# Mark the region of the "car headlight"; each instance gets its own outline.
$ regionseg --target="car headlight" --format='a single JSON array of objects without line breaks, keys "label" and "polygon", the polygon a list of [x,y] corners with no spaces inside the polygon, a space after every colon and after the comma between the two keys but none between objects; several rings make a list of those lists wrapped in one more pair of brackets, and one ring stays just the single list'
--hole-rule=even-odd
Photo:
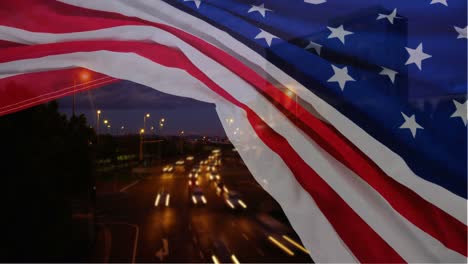
[{"label": "car headlight", "polygon": [[247,206],[243,201],[239,199],[238,202],[245,210],[247,207]]},{"label": "car headlight", "polygon": [[234,204],[228,199],[226,201],[229,206],[233,209],[235,208]]}]

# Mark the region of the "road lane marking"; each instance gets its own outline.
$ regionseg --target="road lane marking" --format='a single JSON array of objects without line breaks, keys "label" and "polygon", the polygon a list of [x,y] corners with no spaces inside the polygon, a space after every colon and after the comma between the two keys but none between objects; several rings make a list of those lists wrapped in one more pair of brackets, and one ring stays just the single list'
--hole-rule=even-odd
[{"label": "road lane marking", "polygon": [[139,236],[139,227],[137,225],[133,225],[136,229],[134,244],[132,260],[132,263],[136,263],[135,262],[136,255],[138,242]]},{"label": "road lane marking", "polygon": [[140,180],[137,180],[132,183],[124,187],[120,190],[120,192],[124,192],[128,189],[132,187],[137,184]]},{"label": "road lane marking", "polygon": [[132,264],[135,264],[136,255],[138,246],[139,236],[139,226],[134,224],[131,224],[123,222],[115,222],[111,223],[102,223],[100,224],[109,225],[125,225],[135,228],[135,236],[133,249],[132,256]]},{"label": "road lane marking", "polygon": [[155,256],[159,256],[158,257],[162,263],[164,257],[169,255],[169,246],[168,241],[165,237],[164,239],[162,239],[163,244],[163,248],[162,248],[156,252]]},{"label": "road lane marking", "polygon": [[295,255],[293,251],[292,251],[287,247],[277,240],[271,236],[269,236],[268,239],[279,248],[289,255],[292,256],[294,256]]},{"label": "road lane marking", "polygon": [[285,235],[281,236],[287,241],[302,251],[307,254],[310,254],[309,251],[302,246],[298,243],[292,239]]},{"label": "road lane marking", "polygon": [[244,233],[242,233],[243,238],[247,240],[249,240],[248,236]]},{"label": "road lane marking", "polygon": [[103,263],[109,263],[109,259],[111,251],[112,245],[112,234],[109,228],[104,224],[99,223],[96,225],[98,225],[102,226],[104,238],[104,250]]}]

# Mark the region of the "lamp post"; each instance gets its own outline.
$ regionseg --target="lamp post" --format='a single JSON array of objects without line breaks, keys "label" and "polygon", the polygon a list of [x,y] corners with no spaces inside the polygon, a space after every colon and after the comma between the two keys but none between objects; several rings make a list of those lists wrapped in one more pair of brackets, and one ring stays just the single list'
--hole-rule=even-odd
[{"label": "lamp post", "polygon": [[144,117],[144,121],[143,132],[143,134],[145,129],[146,131],[146,122],[147,118],[150,118],[150,114],[148,112]]},{"label": "lamp post", "polygon": [[109,122],[108,120],[104,120],[103,122],[105,126],[109,128],[110,127]]},{"label": "lamp post", "polygon": [[180,138],[181,148],[181,153],[183,156],[184,152],[184,144],[183,137],[185,133],[183,130],[179,133]]},{"label": "lamp post", "polygon": [[162,130],[164,126],[165,122],[165,118],[161,118],[159,122],[159,126],[161,135],[162,135]]},{"label": "lamp post", "polygon": [[143,159],[143,135],[145,131],[144,129],[140,129],[140,137],[139,152],[139,160],[142,161]]},{"label": "lamp post", "polygon": [[96,134],[99,134],[99,130],[100,120],[101,110],[97,110],[96,114],[97,113],[96,129]]},{"label": "lamp post", "polygon": [[[75,116],[75,112],[76,90],[76,78],[73,78],[73,99],[72,112],[72,116]],[[90,77],[88,72],[84,70],[79,73],[79,79],[84,82],[86,82],[89,78]]]}]

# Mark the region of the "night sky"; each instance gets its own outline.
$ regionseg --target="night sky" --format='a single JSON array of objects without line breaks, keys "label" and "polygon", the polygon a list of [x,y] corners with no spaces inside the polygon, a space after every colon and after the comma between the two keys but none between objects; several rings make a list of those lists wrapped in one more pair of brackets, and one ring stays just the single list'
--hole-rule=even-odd
[{"label": "night sky", "polygon": [[[104,132],[106,129],[102,122],[106,118],[111,125],[111,133],[116,134],[122,134],[121,127],[124,126],[124,133],[137,133],[143,126],[143,118],[146,113],[150,113],[151,117],[147,121],[147,132],[151,126],[158,127],[160,118],[164,117],[166,121],[162,134],[169,135],[173,135],[178,134],[181,130],[185,131],[185,135],[221,136],[225,136],[225,134],[215,110],[215,105],[183,97],[174,96],[159,92],[148,87],[127,81],[120,81],[97,89],[81,92],[76,94],[76,114],[85,114],[91,126],[96,126],[96,112],[98,108],[102,111],[100,119],[101,119],[100,131]],[[69,96],[58,100],[60,111],[68,116],[71,116],[73,97]]]}]

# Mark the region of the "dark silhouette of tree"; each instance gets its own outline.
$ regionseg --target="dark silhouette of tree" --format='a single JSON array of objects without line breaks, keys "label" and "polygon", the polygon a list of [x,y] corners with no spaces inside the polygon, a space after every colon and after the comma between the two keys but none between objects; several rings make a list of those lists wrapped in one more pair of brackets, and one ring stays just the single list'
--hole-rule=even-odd
[{"label": "dark silhouette of tree", "polygon": [[2,217],[5,222],[0,249],[0,261],[5,262],[59,262],[80,261],[73,257],[83,254],[74,252],[78,249],[73,242],[74,223],[72,217],[72,200],[84,201],[86,209],[92,208],[93,186],[91,149],[95,140],[94,131],[87,126],[85,116],[73,117],[69,120],[58,112],[58,106],[56,102],[51,102],[12,114],[0,117],[0,145],[3,153],[0,167],[0,171],[3,188],[1,201],[5,204],[2,208]]}]

